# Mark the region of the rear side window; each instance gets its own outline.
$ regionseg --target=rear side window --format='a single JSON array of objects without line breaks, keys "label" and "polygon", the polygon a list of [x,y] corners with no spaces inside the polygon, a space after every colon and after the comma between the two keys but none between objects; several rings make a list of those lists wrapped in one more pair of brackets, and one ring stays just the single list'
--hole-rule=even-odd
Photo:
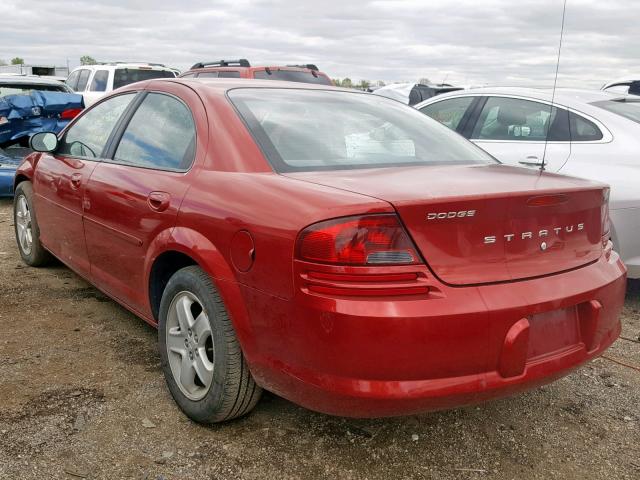
[{"label": "rear side window", "polygon": [[200,78],[217,78],[218,76],[218,72],[202,72],[197,75],[199,79]]},{"label": "rear side window", "polygon": [[77,86],[75,90],[78,92],[80,92],[84,91],[87,85],[89,77],[91,72],[87,69],[82,69],[84,70],[80,70]]},{"label": "rear side window", "polygon": [[439,102],[428,105],[420,109],[421,112],[438,121],[453,130],[457,129],[465,113],[473,101],[475,97],[461,97],[441,101]]},{"label": "rear side window", "polygon": [[499,97],[489,97],[484,106],[475,127],[471,138],[479,140],[532,141],[570,141],[569,116],[566,110],[537,102],[513,98]]},{"label": "rear side window", "polygon": [[109,72],[106,70],[99,70],[96,71],[90,86],[90,91],[101,92],[106,91]]},{"label": "rear side window", "polygon": [[254,71],[254,79],[263,79],[287,81],[296,82],[317,84],[332,85],[330,80],[323,75],[315,75],[310,71],[285,70],[271,69],[269,71],[265,70],[258,70]]},{"label": "rear side window", "polygon": [[129,68],[117,68],[114,73],[114,84],[113,88],[116,89],[136,82],[159,78],[175,78],[173,71],[147,69]]},{"label": "rear side window", "polygon": [[184,103],[172,96],[156,93],[149,93],[131,119],[116,150],[114,161],[129,165],[156,169],[185,171],[190,167],[195,155],[195,147],[196,133],[194,121],[190,111]]},{"label": "rear side window", "polygon": [[135,95],[134,92],[113,97],[97,105],[82,116],[66,133],[56,153],[77,157],[96,158],[100,157],[110,135],[117,122]]},{"label": "rear side window", "polygon": [[572,112],[570,113],[571,127],[571,137],[573,142],[593,141],[602,140],[603,135],[599,128],[591,121]]}]

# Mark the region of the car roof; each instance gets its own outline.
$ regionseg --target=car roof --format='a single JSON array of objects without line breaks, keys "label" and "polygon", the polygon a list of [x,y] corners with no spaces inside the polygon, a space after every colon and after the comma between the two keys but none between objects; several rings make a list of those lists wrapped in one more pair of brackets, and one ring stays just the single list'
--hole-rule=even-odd
[{"label": "car roof", "polygon": [[228,91],[239,88],[259,88],[303,90],[326,90],[365,94],[369,95],[369,93],[357,90],[346,88],[336,87],[324,84],[317,84],[276,80],[235,78],[206,78],[178,77],[174,78],[153,79],[146,81],[147,88],[151,88],[154,84],[163,82],[180,83],[188,86],[198,92],[206,92],[212,94],[224,95]]},{"label": "car roof", "polygon": [[450,97],[466,96],[471,95],[491,95],[518,96],[549,102],[553,99],[556,103],[563,104],[570,106],[576,103],[590,103],[605,100],[610,100],[614,98],[619,98],[620,94],[598,90],[579,89],[571,88],[557,88],[554,95],[553,88],[508,87],[480,87],[441,94],[423,103],[430,103]]},{"label": "car roof", "polygon": [[110,62],[106,63],[101,63],[89,65],[81,65],[73,69],[71,73],[75,71],[83,69],[96,70],[102,70],[124,68],[131,68],[129,69],[141,68],[145,70],[157,70],[176,71],[176,70],[163,64],[139,62]]},{"label": "car roof", "polygon": [[4,75],[0,74],[0,83],[5,83],[18,84],[22,83],[32,85],[44,85],[61,86],[65,85],[61,81],[40,76],[16,75]]}]

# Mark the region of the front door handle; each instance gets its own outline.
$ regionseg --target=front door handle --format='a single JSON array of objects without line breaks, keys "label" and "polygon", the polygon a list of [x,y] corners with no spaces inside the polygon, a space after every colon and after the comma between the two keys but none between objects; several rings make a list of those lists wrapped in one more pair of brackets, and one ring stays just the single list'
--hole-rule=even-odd
[{"label": "front door handle", "polygon": [[166,210],[170,204],[170,196],[167,192],[155,191],[149,194],[147,198],[147,202],[150,209],[157,212],[161,212]]}]

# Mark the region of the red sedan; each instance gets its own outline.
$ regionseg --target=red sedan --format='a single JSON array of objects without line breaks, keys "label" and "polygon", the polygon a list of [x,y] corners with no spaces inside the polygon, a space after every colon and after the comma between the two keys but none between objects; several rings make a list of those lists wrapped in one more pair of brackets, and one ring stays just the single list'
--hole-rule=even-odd
[{"label": "red sedan", "polygon": [[57,136],[43,132],[32,137],[33,153],[16,172],[15,227],[20,252],[27,265],[42,266],[53,255],[158,330],[161,359],[168,386],[179,407],[192,419],[206,423],[229,420],[251,411],[265,388],[306,407],[331,414],[364,417],[399,415],[458,406],[507,395],[550,382],[603,352],[619,335],[627,271],[608,241],[608,189],[601,184],[501,165],[458,135],[415,110],[385,98],[330,87],[266,81],[162,79],[126,86],[89,108]]}]

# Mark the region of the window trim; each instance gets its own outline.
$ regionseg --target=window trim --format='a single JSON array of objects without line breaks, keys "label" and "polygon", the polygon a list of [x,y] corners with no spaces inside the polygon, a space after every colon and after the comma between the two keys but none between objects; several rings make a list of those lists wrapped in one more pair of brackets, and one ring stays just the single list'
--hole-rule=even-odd
[{"label": "window trim", "polygon": [[[105,147],[105,158],[102,159],[103,162],[128,167],[148,170],[179,173],[187,173],[194,167],[197,156],[198,134],[197,125],[191,108],[179,97],[171,93],[157,90],[145,90],[139,92],[130,105],[130,109],[125,111],[119,122],[116,125]],[[184,169],[163,168],[138,165],[117,161],[114,157],[121,140],[133,117],[146,98],[150,94],[158,94],[171,97],[183,104],[191,116],[193,124],[195,136],[195,147],[194,154],[188,168]]]},{"label": "window trim", "polygon": [[[614,137],[610,130],[600,121],[592,116],[577,109],[558,102],[553,102],[523,95],[515,95],[496,93],[476,92],[478,93],[469,93],[444,97],[437,100],[440,102],[450,98],[467,97],[483,97],[486,99],[489,97],[499,97],[524,100],[535,102],[564,109],[588,120],[595,124],[600,130],[603,136],[601,140],[579,141],[548,141],[549,144],[568,144],[572,143],[579,144],[600,144],[611,143]],[[524,141],[520,140],[516,141],[503,140],[475,139],[467,137],[471,141],[475,142],[498,143],[539,144],[545,141]],[[479,120],[479,111],[477,118],[473,118],[473,128],[475,128],[475,123]]]},{"label": "window trim", "polygon": [[111,99],[125,95],[134,94],[132,100],[127,106],[110,133],[104,146],[100,156],[92,157],[76,156],[68,154],[53,152],[55,156],[65,158],[80,159],[84,161],[101,162],[105,161],[105,155],[108,151],[114,133],[118,128],[124,117],[125,118],[129,110],[136,101],[140,91],[133,90],[123,92],[116,95],[112,95],[101,99],[89,108],[82,112],[82,115],[78,117],[65,128],[58,136],[58,140],[59,144],[63,141],[70,130],[75,124],[78,121],[97,106]]}]

